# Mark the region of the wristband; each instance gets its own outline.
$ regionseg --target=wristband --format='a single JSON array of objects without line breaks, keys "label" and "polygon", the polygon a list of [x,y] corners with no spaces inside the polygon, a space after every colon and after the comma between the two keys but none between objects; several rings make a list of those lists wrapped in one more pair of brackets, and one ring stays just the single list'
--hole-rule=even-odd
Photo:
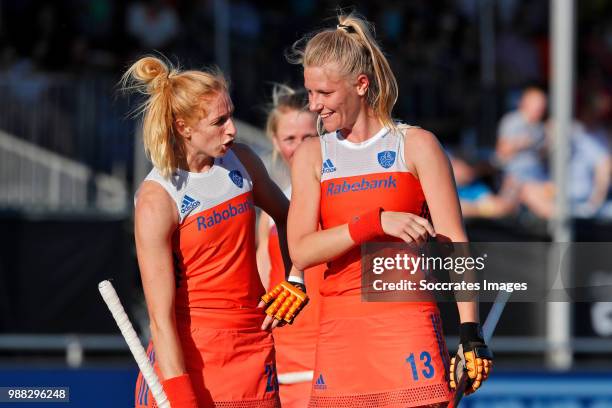
[{"label": "wristband", "polygon": [[477,358],[485,358],[493,361],[493,354],[484,341],[482,330],[480,323],[470,322],[460,324],[460,342],[463,348],[463,353],[473,352]]},{"label": "wristband", "polygon": [[288,280],[286,281],[299,289],[303,292],[306,293],[306,288],[305,283],[303,278],[296,276],[289,276]]},{"label": "wristband", "polygon": [[303,285],[305,284],[304,279],[298,276],[289,276],[287,280],[290,283],[297,283]]},{"label": "wristband", "polygon": [[162,385],[168,399],[172,408],[198,408],[197,398],[196,398],[190,378],[188,374],[184,374],[179,376],[173,377],[162,381]]},{"label": "wristband", "polygon": [[460,341],[462,344],[466,344],[470,342],[482,342],[484,343],[482,331],[481,327],[479,323],[471,322],[467,322],[465,323],[461,323],[460,328]]},{"label": "wristband", "polygon": [[375,238],[385,235],[381,223],[381,213],[383,210],[380,206],[374,209],[353,218],[348,225],[350,235],[355,244],[360,245],[365,242],[370,241]]}]

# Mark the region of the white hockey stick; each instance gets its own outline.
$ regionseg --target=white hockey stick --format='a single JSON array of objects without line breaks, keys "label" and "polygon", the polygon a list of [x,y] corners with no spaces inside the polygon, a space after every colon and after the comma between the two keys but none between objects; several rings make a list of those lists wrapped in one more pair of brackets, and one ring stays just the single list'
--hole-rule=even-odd
[{"label": "white hockey stick", "polygon": [[[490,341],[507,302],[511,296],[511,292],[504,291],[500,290],[497,295],[495,300],[483,326],[483,339],[487,345]],[[463,350],[462,345],[459,345],[457,355],[462,357],[456,360],[456,365],[455,372],[460,373],[455,394],[447,406],[449,408],[457,408],[464,394],[467,383],[467,376],[464,370],[465,361],[463,357]]]},{"label": "white hockey stick", "polygon": [[159,408],[171,408],[167,398],[143,347],[121,303],[115,290],[110,281],[104,280],[98,284],[98,288],[102,296],[113,316],[147,384]]},{"label": "white hockey stick", "polygon": [[306,382],[311,382],[314,376],[314,371],[301,371],[297,372],[291,372],[279,374],[277,375],[279,384],[292,384]]}]

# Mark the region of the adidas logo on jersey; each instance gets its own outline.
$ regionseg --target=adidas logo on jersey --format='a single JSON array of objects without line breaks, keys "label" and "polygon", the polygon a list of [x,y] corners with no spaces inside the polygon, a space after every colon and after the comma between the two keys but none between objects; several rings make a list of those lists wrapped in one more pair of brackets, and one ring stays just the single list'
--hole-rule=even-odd
[{"label": "adidas logo on jersey", "polygon": [[314,388],[316,389],[323,390],[327,388],[322,374],[321,373],[315,382]]},{"label": "adidas logo on jersey", "polygon": [[336,167],[335,167],[330,159],[328,159],[323,162],[322,170],[322,174],[334,172],[336,171]]},{"label": "adidas logo on jersey", "polygon": [[187,195],[186,194],[183,198],[181,205],[181,214],[186,214],[190,212],[194,209],[198,207],[201,203],[197,200]]}]

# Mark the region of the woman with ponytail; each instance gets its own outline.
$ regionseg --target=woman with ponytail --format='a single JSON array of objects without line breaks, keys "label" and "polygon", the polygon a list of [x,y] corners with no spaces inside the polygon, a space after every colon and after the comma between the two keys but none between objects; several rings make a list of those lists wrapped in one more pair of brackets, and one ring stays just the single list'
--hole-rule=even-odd
[{"label": "woman with ponytail", "polygon": [[[440,315],[435,302],[362,302],[360,244],[370,241],[404,241],[410,243],[422,243],[436,236],[444,236],[455,242],[467,242],[452,172],[448,160],[435,136],[426,130],[397,123],[392,120],[392,109],[398,97],[398,86],[387,60],[375,40],[368,22],[351,14],[339,16],[338,26],[320,31],[307,38],[304,46],[295,45],[295,61],[303,66],[305,86],[309,97],[309,109],[319,116],[323,136],[305,141],[295,153],[292,166],[292,194],[288,222],[289,247],[294,266],[300,270],[323,263],[329,265],[321,286],[321,316],[310,407],[392,407],[445,406],[451,397],[453,376],[449,384],[449,358],[442,333]],[[461,338],[469,368],[469,392],[476,390],[487,377],[492,357],[482,338],[478,322],[477,302],[458,302],[461,325]]]},{"label": "woman with ponytail", "polygon": [[[123,89],[142,93],[146,99],[142,105],[144,147],[154,166],[136,194],[135,229],[137,255],[150,319],[152,340],[148,352],[173,408],[219,407],[262,408],[279,407],[272,334],[261,329],[265,314],[258,304],[264,290],[257,272],[255,256],[255,205],[259,206],[275,220],[279,234],[280,245],[286,255],[285,227],[288,203],[283,193],[270,179],[261,161],[247,146],[235,143],[236,131],[232,117],[233,107],[223,75],[216,71],[181,71],[154,57],[145,57],[132,64],[123,77]],[[135,407],[155,407],[155,403],[143,379],[139,375],[135,392]]]},{"label": "woman with ponytail", "polygon": [[[279,390],[282,408],[307,408],[310,396],[311,380],[313,374],[316,339],[318,332],[319,302],[319,286],[325,269],[323,264],[305,270],[303,278],[311,300],[301,313],[300,318],[293,325],[284,327],[274,332],[277,369],[279,376]],[[316,115],[308,110],[306,93],[304,89],[295,90],[288,86],[275,84],[272,93],[272,102],[267,115],[266,132],[274,147],[274,158],[282,160],[283,164],[290,167],[293,159],[293,155],[298,146],[306,140],[318,137],[316,126]],[[257,252],[259,269],[262,281],[268,288],[273,288],[285,278],[283,263],[280,250],[278,230],[275,224],[267,214],[262,214],[259,221],[258,232],[258,247]],[[288,198],[291,194],[291,185],[283,191]]]}]

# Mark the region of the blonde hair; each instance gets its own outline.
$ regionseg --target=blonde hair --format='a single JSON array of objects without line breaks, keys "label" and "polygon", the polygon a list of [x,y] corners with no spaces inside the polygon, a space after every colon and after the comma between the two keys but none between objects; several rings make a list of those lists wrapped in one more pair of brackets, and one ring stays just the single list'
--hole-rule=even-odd
[{"label": "blonde hair", "polygon": [[[293,53],[289,57],[290,62],[300,64],[304,67],[321,67],[331,63],[336,63],[342,76],[351,76],[355,77],[364,73],[370,81],[366,96],[367,102],[382,125],[392,128],[396,127],[391,115],[398,96],[398,88],[397,81],[384,54],[375,39],[373,27],[368,21],[353,13],[346,15],[341,13],[338,17],[338,25],[334,28],[326,29],[310,35],[295,43],[292,49]],[[301,45],[305,41],[305,48]]]},{"label": "blonde hair", "polygon": [[[287,85],[275,83],[272,90],[272,100],[267,110],[267,115],[265,132],[271,142],[276,136],[279,118],[281,114],[293,111],[312,113],[308,109],[308,103],[307,94],[303,88],[295,89]],[[274,148],[272,155],[273,162],[277,161],[278,152]]]},{"label": "blonde hair", "polygon": [[184,146],[183,141],[175,128],[174,123],[177,118],[182,118],[188,123],[199,119],[207,114],[203,101],[208,98],[220,92],[227,92],[228,88],[227,82],[221,72],[217,70],[201,71],[192,70],[182,71],[170,63],[153,56],[145,56],[137,61],[123,74],[120,84],[122,90],[128,92],[136,92],[146,96],[145,101],[136,109],[135,114],[143,114],[143,139],[145,152],[162,176],[168,178],[179,166],[180,159],[184,159]]}]

